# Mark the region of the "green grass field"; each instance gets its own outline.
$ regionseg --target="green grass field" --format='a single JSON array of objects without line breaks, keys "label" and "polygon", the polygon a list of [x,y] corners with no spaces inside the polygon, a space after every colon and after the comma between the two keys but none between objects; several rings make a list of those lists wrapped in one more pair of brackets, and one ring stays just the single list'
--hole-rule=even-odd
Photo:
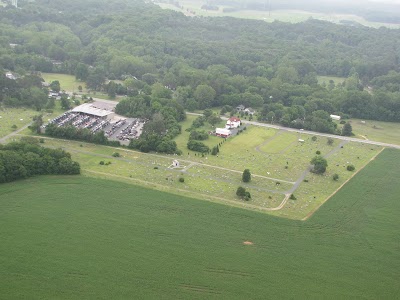
[{"label": "green grass field", "polygon": [[[189,135],[184,129],[189,127],[194,118],[190,117],[183,125],[183,134],[176,138],[178,146],[183,152],[182,156],[147,154],[125,149],[120,149],[78,142],[47,139],[44,145],[51,147],[61,147],[73,154],[73,158],[80,162],[85,175],[101,178],[113,178],[121,181],[134,183],[156,189],[254,210],[259,210],[293,219],[302,219],[321,204],[353,174],[344,168],[349,164],[354,164],[357,171],[364,167],[381,149],[380,147],[353,143],[344,144],[342,149],[339,140],[335,140],[332,146],[327,145],[327,138],[318,138],[316,142],[311,140],[311,135],[278,131],[274,129],[251,126],[238,136],[229,139],[220,146],[219,156],[205,155],[204,157],[186,149],[186,145]],[[308,168],[312,158],[316,155],[316,151],[320,151],[324,155],[330,155],[328,162],[329,166],[325,175],[306,174],[308,182],[303,182],[302,175]],[[249,203],[239,199],[235,194],[238,186],[245,186],[253,196]],[[296,180],[301,184],[294,192],[298,200],[290,200],[283,209],[275,210],[282,202],[287,194],[291,194]],[[247,168],[252,172],[252,180],[249,184],[241,182],[242,171]],[[211,137],[206,143],[211,147],[224,140],[217,137]],[[173,159],[179,159],[182,169],[170,169]],[[331,176],[336,173],[340,176],[339,181],[333,181]],[[110,155],[115,152],[120,152],[121,158],[115,158]],[[99,161],[112,162],[109,166],[100,165]],[[298,138],[304,139],[304,143],[298,142]],[[185,179],[184,183],[179,182],[180,177]]]},{"label": "green grass field", "polygon": [[[40,177],[8,184],[0,185],[0,282],[0,293],[4,299],[181,299],[261,299],[268,298],[291,299],[295,298],[320,299],[397,299],[399,294],[400,256],[399,185],[400,151],[386,150],[306,222],[294,221],[240,209],[160,192],[118,182],[82,177]],[[254,245],[243,245],[247,241]]]},{"label": "green grass field", "polygon": [[[0,138],[6,136],[14,131],[19,129],[32,122],[32,117],[37,115],[42,114],[44,122],[46,122],[51,119],[61,114],[63,111],[60,106],[60,103],[56,101],[56,107],[50,113],[43,111],[39,112],[30,108],[16,108],[0,107]],[[29,134],[31,130],[27,129],[22,132],[25,134]],[[16,129],[12,128],[14,124],[18,127]]]},{"label": "green grass field", "polygon": [[53,81],[58,80],[60,83],[62,91],[63,90],[65,90],[71,92],[77,92],[79,91],[78,86],[82,86],[85,91],[86,87],[86,86],[84,82],[77,81],[75,77],[76,76],[66,74],[50,73],[42,73],[41,75],[46,82],[50,83]]},{"label": "green grass field", "polygon": [[370,140],[400,145],[400,123],[384,122],[368,120],[351,119],[351,123],[355,136],[359,138],[366,138]]}]

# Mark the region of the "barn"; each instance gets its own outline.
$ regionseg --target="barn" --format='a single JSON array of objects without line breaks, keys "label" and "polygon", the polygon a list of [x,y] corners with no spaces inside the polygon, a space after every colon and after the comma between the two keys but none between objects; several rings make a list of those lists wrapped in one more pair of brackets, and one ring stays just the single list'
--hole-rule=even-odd
[{"label": "barn", "polygon": [[231,135],[231,131],[229,129],[225,128],[216,128],[216,135],[220,137],[226,138],[230,136]]}]

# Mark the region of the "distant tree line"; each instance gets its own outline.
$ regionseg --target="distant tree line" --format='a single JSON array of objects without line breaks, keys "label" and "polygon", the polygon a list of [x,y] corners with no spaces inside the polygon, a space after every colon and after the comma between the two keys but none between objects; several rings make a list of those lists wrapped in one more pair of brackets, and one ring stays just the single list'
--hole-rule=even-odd
[{"label": "distant tree line", "polygon": [[79,163],[72,161],[70,154],[60,149],[53,149],[45,148],[31,142],[13,142],[6,145],[0,145],[0,183],[9,182],[37,175],[45,175],[56,174],[71,175],[80,174],[80,167]]},{"label": "distant tree line", "polygon": [[[399,30],[338,25],[316,20],[295,24],[279,22],[267,23],[260,21],[229,18],[189,18],[179,13],[161,9],[156,5],[137,0],[61,1],[39,0],[21,3],[22,9],[0,8],[0,19],[2,38],[0,42],[0,68],[23,74],[32,71],[62,72],[75,75],[77,79],[85,81],[91,90],[104,90],[112,97],[120,93],[129,96],[117,106],[117,112],[125,115],[145,117],[151,120],[158,111],[166,121],[166,129],[150,121],[146,127],[144,137],[153,132],[159,137],[150,144],[141,139],[132,143],[132,147],[149,151],[164,149],[170,152],[175,151],[172,143],[160,145],[161,141],[166,142],[180,130],[177,124],[181,118],[175,112],[167,113],[161,109],[176,109],[179,115],[186,109],[190,111],[220,106],[234,108],[241,104],[258,110],[258,120],[317,131],[340,134],[342,129],[329,119],[329,114],[385,121],[400,121],[400,91],[397,83],[400,67]],[[10,104],[20,101],[33,101],[37,98],[33,90],[29,96],[20,97],[8,95],[1,101]],[[318,83],[318,75],[340,76],[344,82]],[[110,82],[105,79],[118,79],[122,82]],[[44,101],[35,106],[39,109],[45,105]]]}]

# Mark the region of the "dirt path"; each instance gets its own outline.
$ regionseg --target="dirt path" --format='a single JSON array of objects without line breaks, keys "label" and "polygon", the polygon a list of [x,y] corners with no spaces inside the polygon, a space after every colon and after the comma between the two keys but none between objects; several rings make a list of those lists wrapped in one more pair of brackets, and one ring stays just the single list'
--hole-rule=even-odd
[{"label": "dirt path", "polygon": [[1,138],[0,139],[0,143],[5,143],[7,139],[13,138],[12,137],[17,135],[24,130],[29,127],[32,123],[31,121],[30,123],[11,133]]}]

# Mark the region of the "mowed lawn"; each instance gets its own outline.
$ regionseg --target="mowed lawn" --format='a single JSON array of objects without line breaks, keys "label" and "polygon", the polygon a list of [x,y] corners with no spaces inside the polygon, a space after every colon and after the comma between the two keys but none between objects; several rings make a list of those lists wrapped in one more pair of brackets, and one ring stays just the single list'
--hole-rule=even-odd
[{"label": "mowed lawn", "polygon": [[71,92],[78,92],[78,87],[81,86],[84,90],[86,87],[86,83],[82,82],[76,80],[75,76],[66,74],[50,73],[42,73],[41,75],[46,82],[50,83],[57,80],[60,82],[61,89],[64,90]]},{"label": "mowed lawn", "polygon": [[83,177],[42,177],[0,185],[0,293],[4,299],[215,299],[315,298],[346,299],[354,298],[373,299],[398,299],[400,270],[400,217],[399,185],[400,151],[386,150],[306,222],[294,221],[240,209],[191,199],[117,182]]}]

